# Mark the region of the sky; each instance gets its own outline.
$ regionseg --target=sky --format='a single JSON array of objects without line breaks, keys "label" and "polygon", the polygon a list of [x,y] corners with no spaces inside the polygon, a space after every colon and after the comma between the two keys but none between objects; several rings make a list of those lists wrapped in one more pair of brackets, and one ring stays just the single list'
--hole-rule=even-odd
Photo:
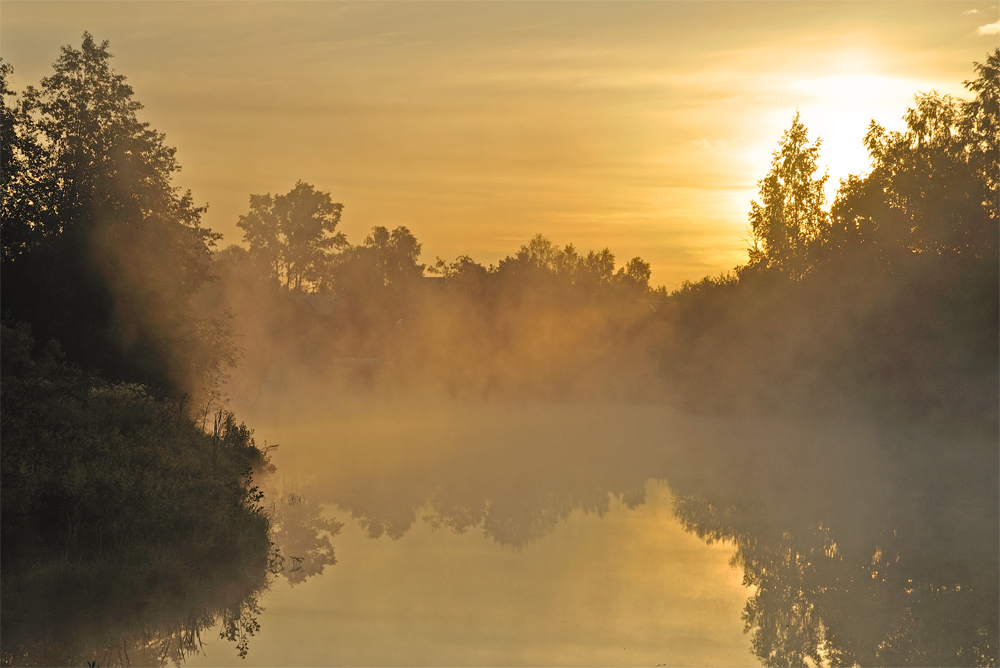
[{"label": "sky", "polygon": [[747,213],[779,139],[798,109],[812,137],[823,138],[822,163],[830,170],[830,196],[840,178],[869,168],[861,140],[871,119],[896,130],[915,92],[932,90],[964,97],[962,81],[973,77],[972,61],[983,61],[1000,40],[1000,16],[993,2],[439,2],[221,1],[63,2],[4,0],[0,8],[0,57],[14,66],[14,87],[36,84],[50,71],[62,45],[79,47],[84,30],[109,43],[115,69],[126,77],[145,108],[139,116],[165,135],[182,167],[174,182],[209,207],[203,222],[224,235],[222,246],[242,241],[236,220],[248,210],[249,194],[288,192],[298,180],[307,181],[345,205],[341,229],[357,244],[374,225],[407,226],[423,244],[424,263],[466,254],[485,264],[496,263],[538,233],[582,251],[611,247],[621,264],[636,255],[652,263],[652,283],[670,288],[744,263]]}]

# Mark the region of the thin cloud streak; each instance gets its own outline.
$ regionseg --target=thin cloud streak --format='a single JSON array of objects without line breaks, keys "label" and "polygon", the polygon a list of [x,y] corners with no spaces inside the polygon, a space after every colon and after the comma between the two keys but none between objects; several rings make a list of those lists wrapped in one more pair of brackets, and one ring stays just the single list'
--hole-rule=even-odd
[{"label": "thin cloud streak", "polygon": [[[622,258],[637,254],[653,262],[654,282],[673,283],[731,267],[758,179],[766,173],[775,143],[798,107],[813,137],[822,136],[833,189],[839,177],[868,168],[860,138],[870,118],[893,127],[918,90],[936,89],[958,95],[974,60],[983,60],[982,45],[959,42],[971,27],[953,8],[929,4],[719,3],[590,3],[581,5],[500,3],[437,6],[433,4],[232,3],[61,3],[57,15],[26,3],[5,3],[2,48],[22,85],[43,76],[60,44],[76,41],[84,28],[111,41],[115,67],[125,74],[147,108],[142,115],[178,149],[180,184],[211,205],[204,221],[234,243],[241,238],[234,224],[252,192],[281,192],[303,178],[345,203],[343,229],[356,242],[374,225],[408,225],[424,244],[425,260],[467,254],[487,263],[515,250],[488,240],[545,233],[555,241],[612,245]],[[683,235],[692,255],[721,258],[719,267],[684,264],[665,248],[690,221],[699,221],[700,235]]]}]

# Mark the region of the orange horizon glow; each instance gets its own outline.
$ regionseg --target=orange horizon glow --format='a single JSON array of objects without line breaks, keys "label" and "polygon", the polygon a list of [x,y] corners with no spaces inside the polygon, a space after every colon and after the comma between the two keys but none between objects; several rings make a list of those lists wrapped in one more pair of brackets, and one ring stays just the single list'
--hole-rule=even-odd
[{"label": "orange horizon glow", "polygon": [[48,74],[62,44],[78,45],[83,30],[110,41],[116,70],[125,75],[146,107],[140,117],[165,134],[183,169],[175,183],[210,205],[203,222],[224,235],[223,245],[241,241],[235,223],[252,193],[285,192],[301,178],[346,205],[341,229],[357,244],[373,225],[407,225],[423,244],[422,262],[466,254],[485,264],[494,263],[538,233],[581,250],[611,247],[620,265],[637,254],[653,264],[653,283],[673,287],[744,263],[746,215],[777,141],[798,108],[812,138],[822,137],[821,165],[828,168],[831,199],[839,179],[868,168],[861,140],[870,119],[894,129],[917,92],[932,90],[962,96],[962,83],[996,43],[997,5],[988,2],[902,3],[428,3],[136,3],[3,3],[0,55],[13,66],[18,90]]}]

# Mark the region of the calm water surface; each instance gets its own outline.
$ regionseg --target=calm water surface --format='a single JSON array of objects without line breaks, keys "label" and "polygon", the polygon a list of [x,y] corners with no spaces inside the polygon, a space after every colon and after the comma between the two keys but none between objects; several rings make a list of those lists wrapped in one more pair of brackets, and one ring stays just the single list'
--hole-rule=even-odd
[{"label": "calm water surface", "polygon": [[[657,411],[587,406],[417,406],[392,404],[303,415],[265,427],[280,443],[270,497],[279,518],[300,508],[344,523],[331,540],[338,562],[294,585],[282,577],[262,599],[261,628],[244,665],[389,664],[569,665],[754,665],[740,617],[746,598],[741,572],[729,564],[732,546],[708,544],[681,528],[667,484],[651,479],[644,459],[625,445],[631,439],[662,440],[664,424]],[[232,660],[232,645],[209,631],[203,655],[189,659],[189,665],[215,665]],[[309,534],[281,531],[289,552],[308,552]]]},{"label": "calm water surface", "polygon": [[34,640],[10,655],[13,661],[41,665],[167,665],[178,662],[191,666],[396,665],[634,665],[661,666],[840,665],[936,666],[998,665],[1000,471],[996,438],[850,419],[750,416],[728,418],[674,414],[668,407],[577,403],[468,403],[401,400],[327,401],[319,396],[240,410],[259,437],[279,444],[263,502],[274,520],[275,551],[269,563],[231,574],[221,559],[218,573],[193,572],[157,599],[128,601],[113,575],[107,579],[113,602],[20,629]]},{"label": "calm water surface", "polygon": [[373,405],[270,409],[247,419],[280,445],[274,458],[279,470],[268,482],[268,500],[279,526],[277,541],[285,559],[284,572],[258,600],[261,608],[245,660],[215,627],[202,633],[203,651],[188,657],[187,665],[749,665],[840,661],[889,665],[995,665],[997,644],[997,460],[995,443],[867,426],[850,421],[728,420],[675,416],[662,407],[597,405],[419,404],[389,401]]}]

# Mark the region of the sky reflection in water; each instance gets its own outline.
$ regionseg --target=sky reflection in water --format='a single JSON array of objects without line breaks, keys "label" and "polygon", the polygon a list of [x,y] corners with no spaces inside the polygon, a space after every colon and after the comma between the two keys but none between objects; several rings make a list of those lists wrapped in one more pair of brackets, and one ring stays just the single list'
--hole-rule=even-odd
[{"label": "sky reflection in water", "polygon": [[[280,441],[272,498],[311,508],[298,514],[338,519],[316,543],[317,525],[296,534],[285,522],[287,554],[320,548],[303,562],[312,574],[327,560],[324,541],[332,542],[338,563],[292,587],[280,580],[262,600],[261,628],[244,665],[488,665],[758,665],[759,657],[803,659],[828,637],[834,650],[868,663],[907,661],[982,663],[997,646],[987,630],[996,616],[996,508],[983,508],[983,494],[996,495],[996,446],[957,441],[942,450],[938,439],[855,424],[673,417],[665,408],[594,405],[387,404],[273,412],[283,420],[254,416],[254,424]],[[213,641],[189,665],[214,665],[231,660],[232,648]],[[749,597],[755,629],[745,636],[741,617]],[[682,528],[675,510],[693,532],[718,541],[710,545]],[[944,637],[922,631],[927,625],[941,627]],[[738,546],[738,568],[728,564]],[[895,634],[894,643],[875,636]]]}]

